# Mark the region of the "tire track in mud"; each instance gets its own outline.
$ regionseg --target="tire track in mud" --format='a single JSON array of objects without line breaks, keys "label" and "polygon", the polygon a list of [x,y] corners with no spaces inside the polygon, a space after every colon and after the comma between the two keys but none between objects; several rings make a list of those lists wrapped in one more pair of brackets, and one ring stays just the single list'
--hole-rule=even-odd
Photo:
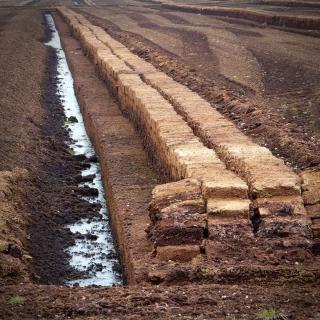
[{"label": "tire track in mud", "polygon": [[174,14],[170,13],[164,13],[158,12],[157,14],[162,17],[166,19],[175,24],[182,25],[192,25],[187,20]]},{"label": "tire track in mud", "polygon": [[9,20],[13,18],[15,14],[6,10],[1,10],[0,8],[0,34],[6,24],[10,21]]}]

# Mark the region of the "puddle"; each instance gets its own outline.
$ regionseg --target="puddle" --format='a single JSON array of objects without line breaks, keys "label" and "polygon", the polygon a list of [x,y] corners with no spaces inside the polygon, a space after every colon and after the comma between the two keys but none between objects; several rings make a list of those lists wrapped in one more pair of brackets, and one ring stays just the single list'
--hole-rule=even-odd
[{"label": "puddle", "polygon": [[[76,223],[68,225],[72,233],[82,235],[75,240],[75,245],[66,250],[71,255],[70,265],[78,271],[83,271],[88,275],[84,278],[70,280],[65,283],[70,286],[77,284],[81,286],[98,285],[102,286],[121,285],[122,283],[119,264],[113,239],[107,209],[107,205],[104,195],[104,191],[100,171],[99,163],[95,162],[90,162],[90,167],[82,171],[82,176],[95,175],[93,181],[81,183],[80,186],[88,186],[98,190],[98,195],[91,197],[83,197],[91,203],[97,203],[101,205],[100,216],[89,219],[83,219]],[[75,117],[77,122],[66,121],[65,125],[67,128],[71,141],[68,145],[75,155],[84,155],[88,158],[92,158],[95,154],[94,149],[86,132],[79,106],[75,94],[73,84],[73,79],[67,63],[66,57],[61,45],[60,38],[51,14],[45,14],[46,22],[52,33],[52,39],[45,44],[50,46],[56,50],[58,61],[57,69],[58,73],[57,79],[58,93],[63,105],[66,118]]]}]

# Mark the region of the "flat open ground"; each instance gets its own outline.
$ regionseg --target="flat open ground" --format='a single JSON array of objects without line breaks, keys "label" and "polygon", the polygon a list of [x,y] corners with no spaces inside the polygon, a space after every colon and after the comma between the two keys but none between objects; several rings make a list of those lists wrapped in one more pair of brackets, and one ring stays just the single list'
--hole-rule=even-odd
[{"label": "flat open ground", "polygon": [[[320,5],[317,1],[259,1],[251,2],[178,0],[174,3],[182,8],[173,8],[159,1],[57,0],[8,1],[0,0],[0,272],[0,319],[305,319],[314,320],[320,317],[319,260],[320,226],[320,27],[314,29],[262,23],[243,16],[200,14],[194,8],[188,13],[184,6],[238,8],[262,13],[319,19]],[[183,179],[175,177],[152,141],[147,127],[127,109],[118,84],[108,81],[95,57],[65,17],[55,9],[59,6],[68,7],[88,20],[90,24],[100,27],[136,55],[203,98],[235,125],[241,134],[249,137],[255,145],[266,147],[289,168],[291,174],[299,178],[311,173],[316,182],[307,184],[305,177],[299,186],[303,211],[308,219],[312,218],[306,238],[299,238],[300,224],[279,235],[253,235],[252,228],[240,223],[233,231],[236,235],[214,238],[207,221],[202,241],[195,256],[170,260],[170,244],[187,252],[196,245],[192,235],[183,240],[167,238],[169,250],[160,255],[160,248],[150,235],[152,212],[149,205],[155,186]],[[101,167],[106,196],[108,200],[112,227],[122,265],[125,286],[113,287],[70,288],[63,285],[65,280],[75,275],[64,249],[75,241],[65,225],[73,221],[96,214],[97,208],[80,198],[79,175],[86,162],[70,153],[61,102],[57,92],[56,55],[43,43],[51,37],[43,17],[45,11],[53,14],[75,83],[75,89],[87,130],[95,148]],[[186,114],[182,121],[192,127],[191,134],[205,144],[202,148],[214,149],[192,125]],[[135,72],[134,67],[128,74],[139,75],[146,86],[148,73]],[[255,195],[249,194],[250,212],[257,200]],[[226,168],[244,179],[240,169],[230,167]],[[292,208],[286,204],[274,219]],[[276,314],[273,318],[268,315],[273,310]]]}]

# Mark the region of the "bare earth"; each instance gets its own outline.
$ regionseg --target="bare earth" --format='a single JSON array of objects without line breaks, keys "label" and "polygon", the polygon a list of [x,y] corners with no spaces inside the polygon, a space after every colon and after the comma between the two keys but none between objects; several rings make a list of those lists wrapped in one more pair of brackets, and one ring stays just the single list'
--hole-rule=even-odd
[{"label": "bare earth", "polygon": [[[74,6],[75,10],[85,15],[91,22],[104,28],[116,39],[124,44],[132,51],[206,99],[221,112],[234,121],[241,130],[282,158],[299,173],[306,169],[320,170],[320,39],[315,32],[312,36],[303,34],[298,30],[264,25],[243,19],[232,19],[167,9],[154,2],[99,0],[92,2],[82,1],[10,1],[0,0],[0,280],[0,319],[243,319],[257,319],[261,310],[273,308],[279,311],[278,319],[318,319],[320,315],[319,265],[316,258],[310,262],[311,268],[296,266],[294,276],[290,273],[279,276],[276,264],[268,274],[255,275],[239,270],[238,275],[233,271],[237,266],[229,262],[230,276],[214,276],[210,279],[195,275],[189,282],[179,283],[179,274],[175,274],[171,285],[137,285],[109,288],[68,288],[61,285],[64,277],[71,274],[63,250],[65,244],[73,241],[63,225],[71,219],[79,219],[84,212],[94,213],[95,209],[75,199],[72,194],[77,188],[76,178],[83,163],[69,154],[63,142],[66,136],[59,99],[50,88],[55,82],[51,75],[55,62],[49,50],[41,41],[48,35],[44,25],[42,13],[59,5]],[[102,164],[103,173],[110,178],[107,189],[111,212],[120,212],[123,221],[118,221],[114,231],[121,238],[121,227],[133,235],[122,241],[129,243],[139,260],[133,262],[139,266],[149,262],[147,253],[151,250],[145,234],[148,223],[147,209],[152,187],[164,180],[159,169],[143,148],[144,138],[121,111],[117,102],[107,90],[103,81],[98,77],[94,64],[81,52],[80,44],[71,34],[67,25],[56,13],[56,19],[73,74],[80,103],[90,124],[92,114],[101,120],[101,126],[87,128],[93,141],[97,130],[103,131],[110,152]],[[273,12],[280,10],[292,15],[320,15],[320,7],[296,4],[288,7],[279,0],[272,4],[250,3],[250,9]],[[249,5],[242,2],[222,2],[226,7],[241,7]],[[58,215],[67,208],[73,208],[73,214]],[[181,4],[198,4],[194,1],[177,1]],[[24,297],[22,302],[12,302],[14,297]],[[123,267],[127,278],[134,277]],[[212,0],[201,4],[208,6],[213,5]],[[314,209],[319,214],[320,205]],[[130,243],[138,238],[140,243]]]}]

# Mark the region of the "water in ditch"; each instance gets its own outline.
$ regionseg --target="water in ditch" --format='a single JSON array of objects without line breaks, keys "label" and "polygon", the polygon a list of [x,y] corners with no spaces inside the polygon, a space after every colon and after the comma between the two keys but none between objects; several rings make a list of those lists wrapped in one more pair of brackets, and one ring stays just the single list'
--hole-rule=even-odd
[{"label": "water in ditch", "polygon": [[[98,195],[93,197],[84,197],[88,202],[95,203],[101,204],[100,217],[92,217],[92,219],[83,219],[76,223],[68,225],[72,233],[77,235],[74,245],[68,248],[67,251],[71,257],[70,262],[71,266],[76,270],[87,274],[83,278],[68,280],[65,284],[71,286],[77,284],[81,286],[98,285],[103,286],[118,285],[122,284],[119,265],[114,242],[112,236],[103,186],[101,178],[99,163],[92,161],[89,168],[82,171],[82,176],[95,175],[93,181],[81,183],[80,186],[87,186],[98,190]],[[79,105],[74,90],[72,74],[69,69],[64,51],[61,45],[59,34],[56,28],[54,20],[51,14],[45,14],[46,22],[51,32],[51,39],[45,44],[55,49],[58,61],[57,68],[57,75],[58,93],[67,119],[73,119],[73,121],[66,121],[65,125],[68,130],[70,138],[69,146],[75,155],[84,155],[90,159],[95,155],[94,149],[86,132]]]}]

